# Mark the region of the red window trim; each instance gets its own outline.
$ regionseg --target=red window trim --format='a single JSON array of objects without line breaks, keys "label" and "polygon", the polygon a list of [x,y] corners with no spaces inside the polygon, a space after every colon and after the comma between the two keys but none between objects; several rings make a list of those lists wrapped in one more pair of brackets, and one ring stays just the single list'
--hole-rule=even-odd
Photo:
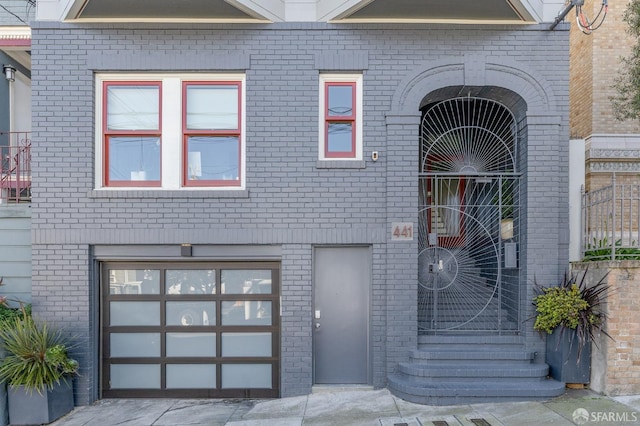
[{"label": "red window trim", "polygon": [[[162,176],[162,82],[158,81],[103,81],[102,112],[103,154],[103,181],[105,186],[110,187],[161,187],[161,179],[156,181],[122,181],[110,180],[109,173],[109,146],[108,141],[111,136],[155,136],[159,138],[161,146],[160,153],[160,176]],[[153,86],[158,87],[159,93],[158,116],[159,128],[156,130],[109,130],[107,124],[107,107],[108,103],[107,94],[107,89],[111,86]]]},{"label": "red window trim", "polygon": [[[324,150],[324,154],[325,158],[356,158],[357,111],[356,110],[357,106],[356,101],[357,85],[355,81],[343,82],[345,81],[325,81],[324,94]],[[348,86],[352,87],[352,111],[350,115],[341,116],[329,115],[329,86]],[[351,124],[352,130],[351,150],[348,152],[329,152],[329,124],[342,123]]]},{"label": "red window trim", "polygon": [[[242,82],[237,80],[231,81],[217,81],[182,81],[182,133],[183,137],[182,150],[182,181],[184,187],[240,187],[242,180],[242,139],[241,134],[242,112]],[[187,86],[203,86],[222,85],[235,86],[237,89],[238,103],[238,109],[237,114],[238,120],[236,129],[225,129],[221,130],[209,129],[203,129],[189,130],[186,125],[187,113]],[[230,136],[238,138],[238,179],[234,180],[188,180],[188,136]]]}]

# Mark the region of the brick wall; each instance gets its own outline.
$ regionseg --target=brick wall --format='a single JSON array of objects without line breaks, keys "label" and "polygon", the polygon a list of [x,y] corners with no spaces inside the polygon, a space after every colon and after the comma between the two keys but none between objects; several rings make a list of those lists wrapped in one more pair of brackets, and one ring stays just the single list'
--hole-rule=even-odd
[{"label": "brick wall", "polygon": [[574,270],[581,272],[588,268],[587,276],[588,282],[594,283],[606,276],[606,281],[611,288],[606,304],[606,312],[608,316],[606,329],[613,339],[609,339],[603,335],[599,335],[597,341],[598,347],[593,346],[591,381],[590,387],[595,391],[614,396],[621,395],[632,395],[640,393],[640,318],[638,314],[640,302],[640,289],[637,284],[640,279],[640,261],[619,261],[617,262],[597,262],[578,264],[574,265]]},{"label": "brick wall", "polygon": [[[628,25],[622,20],[627,3],[611,4],[605,21],[601,28],[588,36],[581,33],[575,22],[575,15],[573,11],[569,14],[568,20],[571,24],[570,39],[571,56],[570,65],[571,80],[570,85],[570,129],[572,138],[585,138],[593,134],[615,134],[640,133],[640,125],[635,120],[618,121],[614,118],[610,98],[617,93],[613,86],[618,75],[621,59],[630,53],[634,41],[626,31]],[[596,16],[602,2],[598,0],[586,0],[584,8],[592,19]]]},{"label": "brick wall", "polygon": [[[275,245],[282,246],[282,396],[308,394],[312,383],[312,254],[314,245],[369,244],[373,250],[370,330],[374,386],[385,386],[386,376],[416,346],[417,242],[390,242],[390,222],[417,220],[417,164],[420,100],[432,91],[446,86],[482,85],[507,87],[527,101],[529,137],[521,160],[527,183],[523,229],[530,230],[521,248],[522,285],[530,284],[533,276],[555,280],[567,266],[566,162],[568,157],[568,32],[561,30],[550,32],[543,26],[346,25],[318,24],[225,25],[73,24],[38,22],[33,26],[33,185],[34,309],[38,315],[78,328],[80,343],[78,350],[82,367],[76,402],[83,405],[97,398],[97,302],[91,247],[115,245],[176,246],[186,242],[196,245]],[[246,72],[247,81],[247,190],[222,194],[214,191],[94,191],[94,90],[93,71]],[[320,71],[364,73],[364,161],[356,168],[318,167],[318,75]],[[525,328],[529,346],[539,348],[541,339]],[[523,318],[532,305],[522,298]],[[378,162],[370,161],[373,150],[380,152]]]}]

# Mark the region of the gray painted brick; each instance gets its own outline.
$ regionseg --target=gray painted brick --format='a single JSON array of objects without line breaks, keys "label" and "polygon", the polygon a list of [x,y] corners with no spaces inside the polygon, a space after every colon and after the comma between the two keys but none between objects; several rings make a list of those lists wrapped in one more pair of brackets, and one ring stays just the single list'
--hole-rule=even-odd
[{"label": "gray painted brick", "polygon": [[[314,245],[363,244],[372,246],[373,264],[370,319],[372,380],[374,387],[385,387],[387,377],[417,344],[416,306],[417,242],[389,243],[391,221],[416,221],[419,115],[421,99],[437,88],[482,83],[510,88],[527,101],[528,136],[521,152],[526,193],[522,208],[526,233],[522,240],[523,313],[531,313],[532,277],[545,282],[556,280],[566,268],[569,253],[559,239],[567,217],[568,101],[568,31],[549,32],[542,26],[455,26],[356,24],[340,26],[308,23],[263,25],[75,24],[36,22],[33,27],[32,59],[33,127],[33,190],[32,219],[33,305],[37,315],[74,328],[81,342],[76,351],[83,368],[77,382],[77,404],[88,404],[97,398],[97,320],[96,287],[92,279],[92,247],[104,245],[254,244],[282,246],[282,397],[309,393],[313,384],[312,337],[313,249]],[[117,191],[107,194],[94,190],[93,70],[229,72],[247,70],[247,190],[224,193],[213,191]],[[330,164],[317,167],[318,72],[364,70],[364,160],[346,169]],[[543,353],[541,339],[526,325],[523,332],[529,348]],[[380,152],[379,162],[369,160],[373,149]]]}]

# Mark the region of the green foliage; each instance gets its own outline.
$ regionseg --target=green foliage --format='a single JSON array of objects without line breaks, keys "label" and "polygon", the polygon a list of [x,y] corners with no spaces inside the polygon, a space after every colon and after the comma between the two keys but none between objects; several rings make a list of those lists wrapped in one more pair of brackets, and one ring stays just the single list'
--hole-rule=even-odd
[{"label": "green foliage", "polygon": [[5,305],[0,304],[0,325],[4,322],[11,321],[17,318],[21,318],[25,313],[29,316],[31,315],[31,305],[27,305],[22,308],[12,308]]},{"label": "green foliage", "polygon": [[68,356],[65,340],[60,330],[54,330],[45,323],[38,322],[28,315],[3,323],[0,329],[0,338],[7,355],[0,365],[0,380],[12,385],[24,385],[27,390],[31,392],[35,390],[41,393],[47,387],[51,387],[77,373],[79,363]]},{"label": "green foliage", "polygon": [[631,0],[627,5],[623,18],[628,25],[627,31],[632,37],[635,43],[629,56],[622,58],[622,62],[620,68],[620,72],[615,80],[614,88],[616,89],[617,95],[611,97],[614,115],[619,120],[632,119],[636,119],[640,118],[640,0]]},{"label": "green foliage", "polygon": [[[618,239],[615,243],[615,259],[612,259],[612,247],[608,242],[606,237],[598,240],[594,238],[592,244],[588,244],[584,254],[584,261],[615,260],[640,260],[640,248],[636,247],[622,247],[622,241]],[[635,240],[631,244],[636,245]]]},{"label": "green foliage", "polygon": [[534,329],[551,334],[555,328],[562,326],[573,329],[577,328],[580,317],[580,312],[588,308],[588,303],[584,300],[577,285],[574,284],[569,287],[556,287],[544,288],[542,294],[533,299],[536,307],[537,316],[534,325]]},{"label": "green foliage", "polygon": [[535,284],[540,294],[533,299],[536,310],[534,329],[541,332],[551,333],[559,327],[562,333],[565,329],[576,330],[577,335],[580,346],[580,350],[588,342],[596,342],[596,333],[601,332],[611,338],[604,328],[606,319],[606,315],[602,308],[611,287],[605,281],[606,275],[595,284],[591,286],[586,285],[586,270],[579,282],[576,275],[569,276],[565,274],[563,281],[557,286],[546,287]]}]

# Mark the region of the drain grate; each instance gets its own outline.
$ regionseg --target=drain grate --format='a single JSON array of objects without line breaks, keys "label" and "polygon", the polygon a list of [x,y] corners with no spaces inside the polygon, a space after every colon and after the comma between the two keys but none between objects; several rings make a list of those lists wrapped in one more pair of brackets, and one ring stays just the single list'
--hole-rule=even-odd
[{"label": "drain grate", "polygon": [[479,426],[491,426],[491,424],[486,420],[482,418],[478,418],[480,419],[470,419],[470,420],[474,425]]},{"label": "drain grate", "polygon": [[432,422],[434,426],[449,426],[449,423],[445,421],[434,421]]}]

